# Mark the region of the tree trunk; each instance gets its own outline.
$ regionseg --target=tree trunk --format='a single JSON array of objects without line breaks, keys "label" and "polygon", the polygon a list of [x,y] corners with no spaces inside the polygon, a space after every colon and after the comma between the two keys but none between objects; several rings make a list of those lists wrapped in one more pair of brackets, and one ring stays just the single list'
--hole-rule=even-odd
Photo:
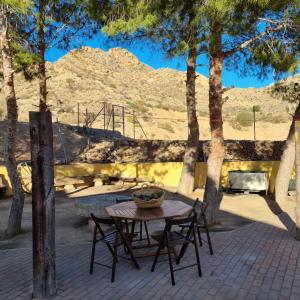
[{"label": "tree trunk", "polygon": [[289,182],[291,176],[295,161],[295,119],[300,119],[300,102],[297,107],[293,118],[285,145],[282,153],[279,167],[276,178],[275,185],[275,201],[285,200],[288,192]]},{"label": "tree trunk", "polygon": [[38,30],[38,72],[40,96],[39,101],[39,108],[40,112],[44,112],[47,111],[47,79],[46,75],[45,58],[45,34],[44,30],[45,24],[44,26],[45,12],[45,2],[44,0],[40,0],[39,3],[40,7],[39,10],[39,14],[37,22]]},{"label": "tree trunk", "polygon": [[196,99],[195,95],[196,67],[197,52],[195,46],[193,45],[189,48],[187,68],[186,93],[187,114],[188,120],[188,137],[184,157],[182,170],[177,192],[183,194],[187,194],[193,192],[195,183],[195,173],[196,163],[198,155],[199,143],[199,126],[196,114]]},{"label": "tree trunk", "polygon": [[8,29],[6,14],[4,7],[1,7],[0,18],[0,33],[3,70],[3,88],[7,106],[7,126],[4,147],[4,154],[7,171],[12,185],[13,197],[6,233],[6,237],[9,238],[20,233],[21,229],[22,217],[24,202],[24,194],[22,188],[20,179],[17,170],[17,164],[15,155],[16,147],[16,135],[17,129],[18,111],[14,85],[14,72],[12,62]]},{"label": "tree trunk", "polygon": [[56,275],[55,252],[55,198],[54,183],[53,160],[53,141],[52,118],[50,112],[30,112],[30,127],[31,149],[32,181],[32,202],[33,240],[33,298],[40,299],[48,298],[56,294]]},{"label": "tree trunk", "polygon": [[295,238],[300,241],[300,120],[299,118],[295,120],[294,124],[295,128],[295,152],[296,172],[296,201],[295,216],[296,234]]},{"label": "tree trunk", "polygon": [[204,201],[208,203],[207,216],[208,222],[211,226],[216,223],[216,213],[219,207],[222,198],[222,194],[219,189],[221,170],[225,153],[223,132],[222,109],[222,69],[223,61],[221,36],[222,38],[222,33],[220,25],[215,21],[211,26],[211,38],[209,47],[210,55],[209,89],[209,105],[210,123],[211,137],[210,152],[207,163],[207,176],[205,188]]}]

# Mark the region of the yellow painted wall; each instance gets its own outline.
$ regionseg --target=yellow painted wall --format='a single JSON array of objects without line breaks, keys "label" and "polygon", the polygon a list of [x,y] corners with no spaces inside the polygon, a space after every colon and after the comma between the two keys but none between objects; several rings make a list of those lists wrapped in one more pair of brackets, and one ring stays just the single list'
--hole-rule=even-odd
[{"label": "yellow painted wall", "polygon": [[8,175],[7,170],[5,166],[0,166],[0,176],[2,180],[2,182],[7,188],[6,193],[7,195],[11,195],[12,191],[11,193],[11,185],[10,180]]},{"label": "yellow painted wall", "polygon": [[[81,163],[83,164],[61,165],[55,166],[55,178],[72,177],[96,174],[103,173],[111,176],[115,175],[119,175],[123,177],[130,177],[149,178],[154,177],[156,182],[160,182],[167,186],[178,186],[182,165],[182,163],[178,162],[159,162],[157,163],[113,163],[93,164]],[[275,180],[278,169],[279,163],[278,161],[236,161],[232,162],[224,162],[222,169],[221,182],[222,187],[226,187],[228,178],[228,171],[233,170],[242,170],[265,171],[269,172],[270,186],[269,190],[273,193],[274,189]],[[207,167],[205,162],[198,162],[196,166],[196,187],[203,187],[206,179]],[[4,183],[8,185],[8,195],[11,194],[11,187],[5,166],[0,166],[0,176],[4,179]]]}]

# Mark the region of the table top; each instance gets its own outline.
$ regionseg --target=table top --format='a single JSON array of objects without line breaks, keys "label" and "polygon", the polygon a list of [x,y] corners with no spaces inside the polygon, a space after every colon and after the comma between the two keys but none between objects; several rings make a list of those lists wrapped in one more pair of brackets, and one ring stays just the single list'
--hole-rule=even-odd
[{"label": "table top", "polygon": [[145,209],[139,208],[136,205],[133,201],[116,204],[105,208],[107,212],[111,217],[128,219],[132,220],[147,221],[163,219],[178,217],[185,215],[191,212],[192,208],[191,206],[180,201],[170,200],[164,200],[160,208],[149,208]]},{"label": "table top", "polygon": [[117,201],[129,201],[133,199],[131,198],[133,197],[124,195],[116,194],[107,195],[103,194],[105,195],[96,195],[83,198],[75,200],[75,206],[77,214],[78,215],[86,217],[90,217],[91,212],[92,213],[99,217],[107,217],[107,214],[104,208],[112,205],[117,203]]}]

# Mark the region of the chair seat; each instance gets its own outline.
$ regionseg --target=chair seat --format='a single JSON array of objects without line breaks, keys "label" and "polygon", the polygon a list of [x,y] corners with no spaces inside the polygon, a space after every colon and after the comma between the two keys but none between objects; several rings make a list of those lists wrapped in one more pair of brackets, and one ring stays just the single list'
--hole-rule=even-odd
[{"label": "chair seat", "polygon": [[[202,223],[198,223],[197,222],[196,227],[201,228],[205,228],[205,225]],[[181,224],[183,225],[179,225],[179,227],[183,228],[187,228],[191,225],[189,224]]]},{"label": "chair seat", "polygon": [[[123,240],[119,232],[115,230],[116,231],[111,232],[102,238],[98,240],[105,243],[108,243],[112,245],[116,245],[118,246],[123,244]],[[123,232],[124,238],[130,243],[135,235],[136,234],[134,234]]]},{"label": "chair seat", "polygon": [[[171,233],[170,231],[170,246],[175,246],[185,244],[188,242],[192,241],[176,231],[172,231]],[[159,242],[161,240],[163,233],[163,231],[158,231],[154,234],[150,236],[155,240]]]}]

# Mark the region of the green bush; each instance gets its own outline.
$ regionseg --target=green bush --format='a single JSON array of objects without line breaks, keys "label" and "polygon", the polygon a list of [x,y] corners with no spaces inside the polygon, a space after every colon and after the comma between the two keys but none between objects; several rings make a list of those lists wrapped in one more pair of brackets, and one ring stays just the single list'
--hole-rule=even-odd
[{"label": "green bush", "polygon": [[147,113],[148,109],[146,106],[146,104],[141,100],[137,100],[133,101],[126,101],[126,106],[130,109],[128,110],[133,110],[137,113]]},{"label": "green bush", "polygon": [[169,123],[161,123],[163,124],[159,124],[158,127],[165,130],[170,132],[173,133],[175,132],[171,124]]},{"label": "green bush", "polygon": [[198,110],[199,116],[203,117],[207,117],[208,115],[208,111],[206,111]]},{"label": "green bush", "polygon": [[238,124],[239,125],[243,127],[249,127],[253,125],[253,117],[252,113],[248,112],[239,112],[236,117],[236,121]]}]

